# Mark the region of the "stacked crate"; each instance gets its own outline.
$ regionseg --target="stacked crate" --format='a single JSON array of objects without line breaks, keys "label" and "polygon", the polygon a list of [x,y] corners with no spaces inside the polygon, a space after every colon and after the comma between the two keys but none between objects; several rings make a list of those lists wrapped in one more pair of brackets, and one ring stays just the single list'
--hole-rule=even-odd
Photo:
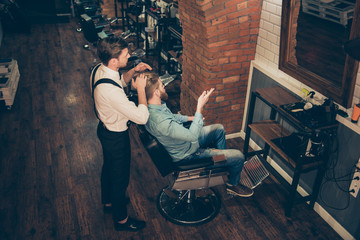
[{"label": "stacked crate", "polygon": [[5,105],[9,111],[12,107],[16,93],[20,76],[17,61],[13,59],[0,59],[0,99],[1,101],[5,101]]},{"label": "stacked crate", "polygon": [[355,3],[344,0],[302,0],[303,12],[334,22],[341,24],[345,26],[349,23],[349,20],[353,18],[354,10]]}]

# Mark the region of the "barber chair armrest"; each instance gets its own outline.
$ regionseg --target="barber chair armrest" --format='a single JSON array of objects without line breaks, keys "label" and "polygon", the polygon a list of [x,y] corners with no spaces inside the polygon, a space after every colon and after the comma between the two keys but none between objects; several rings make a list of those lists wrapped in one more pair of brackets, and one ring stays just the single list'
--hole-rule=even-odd
[{"label": "barber chair armrest", "polygon": [[103,15],[101,14],[97,14],[99,15],[94,15],[90,17],[94,20],[97,19],[99,19],[103,18]]},{"label": "barber chair armrest", "polygon": [[212,157],[200,159],[196,160],[196,162],[175,163],[176,169],[177,170],[181,171],[185,171],[194,169],[206,167],[216,165],[220,165],[225,163],[226,162],[226,158],[225,155],[218,155]]},{"label": "barber chair armrest", "polygon": [[176,170],[181,171],[185,171],[199,168],[211,166],[214,164],[213,160],[210,156],[209,158],[205,158],[196,160],[196,162],[180,163],[175,163]]},{"label": "barber chair armrest", "polygon": [[113,36],[114,34],[111,32],[100,31],[100,32],[97,33],[97,34],[99,38],[99,39],[103,39],[109,37],[109,36]]},{"label": "barber chair armrest", "polygon": [[183,49],[183,46],[181,45],[173,45],[172,48],[172,50],[177,51],[179,51]]},{"label": "barber chair armrest", "polygon": [[108,22],[104,21],[100,21],[102,22],[95,23],[95,29],[99,30],[100,31],[105,30],[106,27],[106,30],[110,30],[107,28],[110,26]]},{"label": "barber chair armrest", "polygon": [[212,161],[213,159],[214,165],[222,164],[226,163],[226,156],[224,155],[216,155],[218,156],[213,156]]}]

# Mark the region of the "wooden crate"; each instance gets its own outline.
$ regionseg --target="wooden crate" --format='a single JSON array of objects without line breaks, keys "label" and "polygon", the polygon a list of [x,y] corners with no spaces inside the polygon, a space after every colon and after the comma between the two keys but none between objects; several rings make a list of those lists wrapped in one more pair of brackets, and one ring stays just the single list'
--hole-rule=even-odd
[{"label": "wooden crate", "polygon": [[342,0],[337,0],[331,1],[327,3],[316,0],[302,0],[303,12],[327,20],[344,25],[345,27],[349,22],[349,20],[353,18],[354,10],[354,3]]}]

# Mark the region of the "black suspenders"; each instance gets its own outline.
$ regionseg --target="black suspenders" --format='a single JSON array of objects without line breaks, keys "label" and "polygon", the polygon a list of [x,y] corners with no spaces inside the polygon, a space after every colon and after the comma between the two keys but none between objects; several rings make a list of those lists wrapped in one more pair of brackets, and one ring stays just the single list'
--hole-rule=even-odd
[{"label": "black suspenders", "polygon": [[122,89],[122,88],[119,84],[112,80],[107,78],[105,78],[99,79],[94,85],[95,79],[95,74],[97,70],[100,66],[102,64],[99,64],[95,66],[92,72],[92,96],[94,103],[94,111],[97,118],[101,121],[98,116],[95,104],[94,95],[94,89],[100,84],[106,83],[111,84],[118,87]]}]

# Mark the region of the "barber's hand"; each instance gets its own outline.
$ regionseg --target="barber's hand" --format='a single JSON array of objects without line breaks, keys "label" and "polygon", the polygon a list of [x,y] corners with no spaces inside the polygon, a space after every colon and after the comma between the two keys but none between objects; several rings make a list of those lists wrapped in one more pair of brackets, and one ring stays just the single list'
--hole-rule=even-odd
[{"label": "barber's hand", "polygon": [[140,63],[136,66],[134,68],[135,72],[141,72],[146,70],[150,70],[151,72],[152,68],[147,64],[142,62]]},{"label": "barber's hand", "polygon": [[209,91],[205,91],[199,96],[197,105],[197,109],[196,111],[200,113],[202,113],[203,108],[204,106],[208,101],[210,96],[215,89],[213,88],[212,87]]},{"label": "barber's hand", "polygon": [[147,78],[143,72],[142,74],[141,74],[137,76],[135,82],[133,79],[132,84],[132,85],[135,89],[139,90],[140,89],[145,89],[147,80]]}]

